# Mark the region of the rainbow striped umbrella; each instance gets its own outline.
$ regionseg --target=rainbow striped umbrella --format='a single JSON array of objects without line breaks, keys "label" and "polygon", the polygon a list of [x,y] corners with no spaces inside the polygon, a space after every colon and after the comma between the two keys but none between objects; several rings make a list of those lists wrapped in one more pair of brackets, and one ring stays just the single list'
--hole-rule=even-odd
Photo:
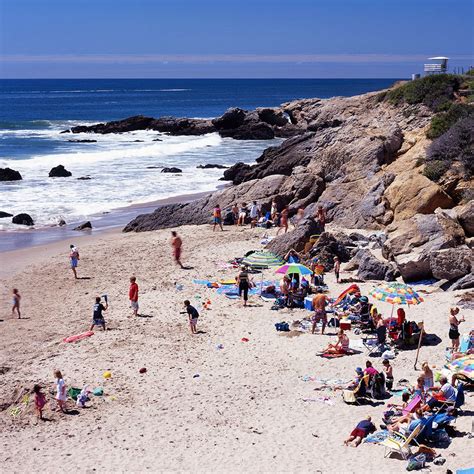
[{"label": "rainbow striped umbrella", "polygon": [[397,304],[402,305],[418,305],[424,301],[422,297],[412,288],[405,284],[393,282],[386,282],[375,288],[368,293],[377,300],[387,302],[393,305]]},{"label": "rainbow striped umbrella", "polygon": [[470,354],[460,358],[456,359],[449,363],[446,367],[453,372],[458,374],[462,374],[471,379],[474,379],[474,355]]},{"label": "rainbow striped umbrella", "polygon": [[287,263],[278,268],[274,273],[278,273],[288,275],[293,274],[306,275],[310,275],[313,273],[310,269],[305,266],[301,264],[293,263]]}]

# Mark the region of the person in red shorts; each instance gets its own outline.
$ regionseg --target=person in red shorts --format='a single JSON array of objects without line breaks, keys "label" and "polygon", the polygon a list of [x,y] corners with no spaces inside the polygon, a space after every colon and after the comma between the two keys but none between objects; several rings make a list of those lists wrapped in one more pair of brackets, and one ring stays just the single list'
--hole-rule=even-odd
[{"label": "person in red shorts", "polygon": [[351,433],[348,439],[343,442],[347,447],[353,441],[352,447],[357,447],[367,435],[376,431],[375,425],[371,421],[371,417],[367,415],[367,418],[359,422],[356,427]]},{"label": "person in red shorts", "polygon": [[181,259],[182,242],[181,238],[178,235],[176,231],[171,232],[172,236],[172,240],[171,244],[173,249],[173,255],[176,263],[182,268],[184,268],[181,262],[180,257]]},{"label": "person in red shorts", "polygon": [[138,311],[139,307],[138,302],[138,294],[139,290],[138,285],[136,282],[136,278],[137,277],[134,276],[130,277],[130,282],[129,295],[130,305],[133,310],[133,314],[134,316],[138,316]]}]

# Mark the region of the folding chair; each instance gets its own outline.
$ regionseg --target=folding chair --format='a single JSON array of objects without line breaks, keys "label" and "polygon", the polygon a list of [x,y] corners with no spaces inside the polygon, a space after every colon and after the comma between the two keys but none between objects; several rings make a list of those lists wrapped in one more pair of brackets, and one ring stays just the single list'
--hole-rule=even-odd
[{"label": "folding chair", "polygon": [[342,395],[344,403],[355,403],[359,405],[362,398],[367,400],[371,398],[368,396],[367,389],[369,385],[369,375],[364,375],[360,381],[357,387],[353,390],[349,390],[347,389],[342,391]]},{"label": "folding chair", "polygon": [[388,457],[394,452],[399,453],[406,461],[411,454],[410,443],[414,443],[417,445],[419,445],[416,439],[422,430],[424,426],[422,423],[419,423],[410,434],[408,437],[406,437],[400,433],[394,431],[388,438],[381,442],[379,444],[385,447],[384,457]]}]

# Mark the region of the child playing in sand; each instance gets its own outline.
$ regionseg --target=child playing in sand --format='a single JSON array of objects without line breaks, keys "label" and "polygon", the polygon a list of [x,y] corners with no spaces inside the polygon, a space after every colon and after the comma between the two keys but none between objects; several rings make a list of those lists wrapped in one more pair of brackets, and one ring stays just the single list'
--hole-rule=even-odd
[{"label": "child playing in sand", "polygon": [[347,447],[352,442],[354,443],[350,446],[357,447],[367,435],[376,431],[375,425],[371,421],[371,417],[367,416],[366,418],[358,423],[356,427],[351,433],[348,439],[345,440],[344,443]]},{"label": "child playing in sand", "polygon": [[12,305],[13,303],[12,310],[12,317],[15,313],[15,309],[18,315],[18,319],[21,319],[20,307],[20,303],[21,297],[19,293],[18,289],[14,288],[13,291],[13,298]]},{"label": "child playing in sand", "polygon": [[102,313],[102,312],[107,310],[108,308],[108,304],[109,303],[105,302],[105,306],[101,303],[101,299],[100,297],[96,297],[95,299],[95,303],[93,309],[93,320],[90,329],[91,332],[95,326],[102,326],[104,331],[106,330],[106,325],[104,317]]},{"label": "child playing in sand", "polygon": [[138,316],[138,311],[139,307],[138,302],[138,294],[139,290],[138,285],[136,282],[136,278],[137,277],[134,276],[130,277],[130,282],[129,295],[130,305],[133,310],[133,314],[135,317]]},{"label": "child playing in sand", "polygon": [[33,391],[34,395],[34,401],[37,414],[39,419],[43,421],[43,417],[42,413],[43,409],[46,404],[46,399],[44,394],[42,393],[40,385],[34,385]]},{"label": "child playing in sand", "polygon": [[66,385],[62,376],[61,371],[57,370],[53,373],[56,379],[56,387],[57,391],[56,396],[57,405],[64,414],[65,410],[65,403],[67,399]]},{"label": "child playing in sand", "polygon": [[199,314],[195,307],[191,305],[189,300],[185,300],[184,303],[185,308],[188,315],[189,322],[192,335],[193,334],[197,334],[197,323],[199,316]]}]

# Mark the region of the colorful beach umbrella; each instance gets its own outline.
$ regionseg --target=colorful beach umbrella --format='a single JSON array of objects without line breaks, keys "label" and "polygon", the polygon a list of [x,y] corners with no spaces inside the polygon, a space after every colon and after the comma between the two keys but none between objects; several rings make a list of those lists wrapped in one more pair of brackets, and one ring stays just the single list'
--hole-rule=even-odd
[{"label": "colorful beach umbrella", "polygon": [[243,264],[255,269],[263,269],[280,266],[284,263],[284,260],[277,255],[271,252],[267,251],[256,251],[246,257],[242,260],[242,264]]},{"label": "colorful beach umbrella", "polygon": [[293,274],[306,275],[310,275],[313,273],[310,269],[305,266],[301,264],[295,263],[287,263],[278,268],[274,273],[278,273],[288,275]]},{"label": "colorful beach umbrella", "polygon": [[393,305],[397,304],[400,305],[418,305],[424,301],[422,297],[412,288],[405,284],[393,282],[386,282],[388,283],[383,283],[369,292],[369,295],[380,301],[387,302]]},{"label": "colorful beach umbrella", "polygon": [[448,368],[448,369],[457,374],[461,374],[471,379],[474,379],[474,354],[471,354],[454,360],[445,366]]}]

